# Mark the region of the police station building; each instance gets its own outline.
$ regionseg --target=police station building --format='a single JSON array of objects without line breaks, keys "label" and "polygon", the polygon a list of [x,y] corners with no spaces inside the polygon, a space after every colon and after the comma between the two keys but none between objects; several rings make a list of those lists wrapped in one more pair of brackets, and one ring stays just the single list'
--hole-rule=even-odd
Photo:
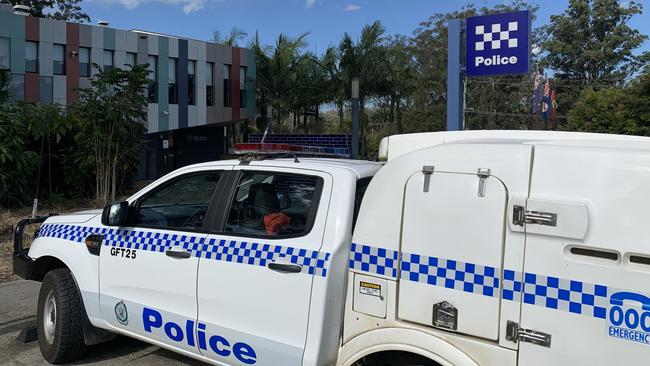
[{"label": "police station building", "polygon": [[255,117],[255,69],[254,54],[247,49],[136,30],[129,31],[109,28],[107,23],[96,26],[32,17],[25,13],[16,12],[8,5],[0,4],[0,69],[11,73],[11,93],[12,99],[46,103],[56,103],[65,106],[78,100],[78,89],[90,86],[90,77],[96,73],[91,64],[109,67],[148,63],[151,71],[146,125],[148,145],[143,154],[139,179],[154,179],[167,172],[188,164],[218,159],[228,151],[243,122]]}]

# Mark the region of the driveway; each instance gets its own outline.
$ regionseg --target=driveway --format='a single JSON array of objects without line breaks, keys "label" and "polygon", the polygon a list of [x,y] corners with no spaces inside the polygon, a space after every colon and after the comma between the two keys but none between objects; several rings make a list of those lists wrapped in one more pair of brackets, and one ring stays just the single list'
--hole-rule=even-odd
[{"label": "driveway", "polygon": [[[0,356],[0,365],[49,365],[41,356],[37,341],[25,344],[17,342],[16,338],[22,328],[36,325],[36,306],[40,282],[22,281],[0,283]],[[138,341],[125,337],[118,337],[113,341],[90,347],[86,356],[76,365],[123,365],[127,363],[131,365],[204,365],[204,364],[169,351]]]}]

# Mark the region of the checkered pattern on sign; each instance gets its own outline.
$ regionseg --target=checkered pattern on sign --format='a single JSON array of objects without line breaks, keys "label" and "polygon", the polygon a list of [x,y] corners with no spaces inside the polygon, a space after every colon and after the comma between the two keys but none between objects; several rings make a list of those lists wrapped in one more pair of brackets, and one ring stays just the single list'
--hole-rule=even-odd
[{"label": "checkered pattern on sign", "polygon": [[483,51],[487,49],[495,50],[505,48],[516,48],[518,45],[518,38],[512,37],[511,32],[516,32],[518,29],[518,22],[512,21],[505,25],[498,23],[487,26],[485,25],[477,25],[475,28],[475,34],[478,36],[482,36],[482,41],[477,41],[475,44],[476,51]]},{"label": "checkered pattern on sign", "polygon": [[358,270],[397,279],[398,259],[398,252],[396,251],[364,245],[352,243],[350,255],[349,268],[353,270]]},{"label": "checkered pattern on sign", "polygon": [[198,235],[156,232],[143,230],[98,228],[70,225],[45,224],[39,229],[37,237],[52,237],[81,243],[90,234],[103,234],[103,245],[108,246],[164,253],[169,248],[177,246],[192,252],[195,257],[258,266],[265,266],[270,262],[279,260],[301,265],[303,273],[325,277],[327,273],[327,265],[330,257],[330,253],[309,250],[278,245],[212,238],[207,241],[203,235]]},{"label": "checkered pattern on sign", "polygon": [[493,267],[473,264],[453,260],[408,253],[402,253],[401,270],[401,279],[408,279],[408,280],[465,292],[491,297],[499,297],[499,270]]}]

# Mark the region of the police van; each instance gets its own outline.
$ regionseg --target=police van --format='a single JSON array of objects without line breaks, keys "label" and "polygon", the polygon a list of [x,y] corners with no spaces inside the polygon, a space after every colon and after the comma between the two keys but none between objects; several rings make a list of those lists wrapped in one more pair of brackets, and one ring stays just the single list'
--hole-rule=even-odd
[{"label": "police van", "polygon": [[[87,345],[99,344],[120,333],[214,365],[476,365],[515,366],[644,364],[650,356],[650,201],[650,139],[644,137],[533,131],[466,131],[390,136],[380,142],[380,163],[322,158],[253,158],[205,163],[181,168],[161,178],[124,202],[112,203],[102,210],[23,220],[16,230],[14,269],[20,277],[42,282],[38,303],[38,341],[44,358],[53,364],[80,359]],[[41,225],[29,249],[24,248],[22,231],[27,224]]]}]

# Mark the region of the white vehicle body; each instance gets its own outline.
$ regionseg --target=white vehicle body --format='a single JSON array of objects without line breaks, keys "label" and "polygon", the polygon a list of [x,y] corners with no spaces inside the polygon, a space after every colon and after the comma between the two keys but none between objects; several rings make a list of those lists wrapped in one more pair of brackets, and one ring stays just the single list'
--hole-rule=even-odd
[{"label": "white vehicle body", "polygon": [[[38,274],[56,258],[71,271],[79,289],[88,319],[94,327],[134,337],[216,365],[351,365],[389,351],[420,355],[440,365],[604,365],[637,362],[650,356],[650,238],[646,226],[650,204],[650,139],[638,137],[525,131],[474,131],[393,136],[382,141],[379,154],[388,160],[387,164],[327,159],[274,159],[241,164],[237,161],[222,161],[189,166],[170,173],[127,200],[131,206],[159,187],[187,174],[217,170],[224,172],[205,219],[216,219],[233,198],[236,178],[250,171],[305,175],[320,181],[310,228],[301,235],[274,238],[244,235],[206,229],[184,230],[144,227],[106,227],[98,210],[51,217],[42,226],[28,253]],[[353,229],[357,182],[371,178]],[[91,254],[83,242],[90,234],[103,236],[99,255]],[[299,265],[296,273],[273,270],[269,263]],[[190,252],[182,260],[165,252]]]}]

